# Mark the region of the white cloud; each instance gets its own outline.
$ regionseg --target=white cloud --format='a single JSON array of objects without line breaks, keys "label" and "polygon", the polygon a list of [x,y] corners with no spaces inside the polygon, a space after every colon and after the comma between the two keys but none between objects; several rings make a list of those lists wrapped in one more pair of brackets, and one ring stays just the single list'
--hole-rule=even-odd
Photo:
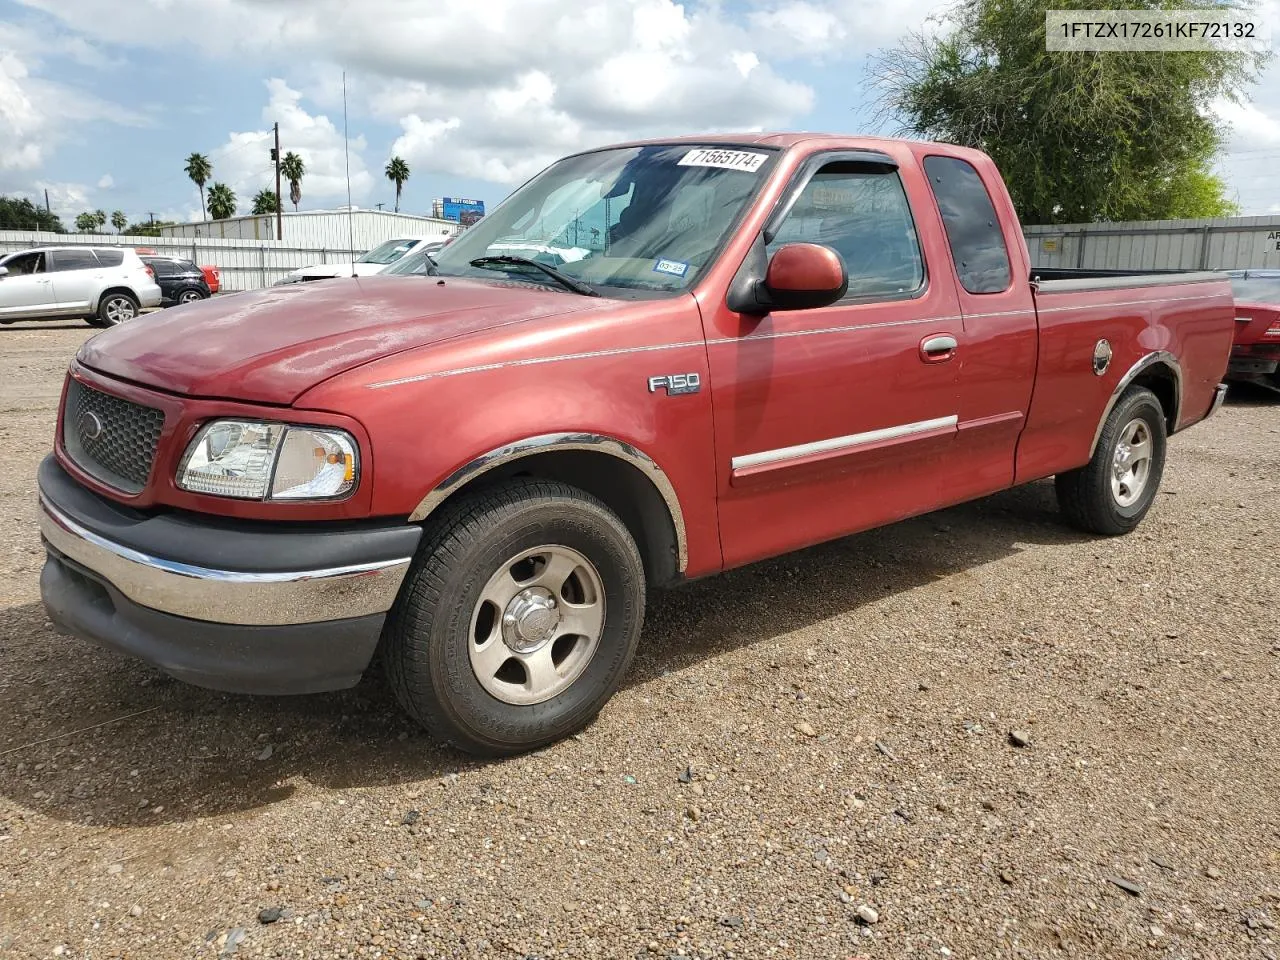
[{"label": "white cloud", "polygon": [[97,185],[98,189],[109,189],[114,186],[114,179],[110,173],[104,175],[98,180]]},{"label": "white cloud", "polygon": [[[400,0],[311,0],[307,4],[220,0],[201,7],[201,52],[245,64],[283,53],[300,66],[292,90],[306,90],[309,102],[332,114],[341,104],[340,70],[350,71],[349,100],[354,124],[369,113],[402,127],[395,149],[418,170],[513,183],[566,151],[619,139],[699,131],[789,126],[813,107],[812,89],[779,76],[763,54],[771,41],[741,15],[732,18],[718,0],[581,0],[569,6],[558,0],[447,0],[410,4]],[[93,30],[97,40],[133,46],[160,45],[190,29],[191,7],[171,0],[132,0],[105,18],[96,15],[99,0],[21,0],[56,17],[70,30]],[[259,146],[250,134],[235,134],[224,147],[219,177],[230,168],[238,183],[258,189],[265,181],[253,153]],[[312,185],[313,196],[324,190],[319,176]],[[353,193],[364,193],[356,180],[353,154]],[[792,1],[789,6],[819,7]]]},{"label": "white cloud", "polygon": [[[342,131],[327,116],[310,114],[301,104],[302,95],[280,78],[267,80],[268,101],[262,112],[263,123],[280,122],[281,153],[296,152],[303,159],[306,171],[301,183],[303,202],[299,206],[313,208],[340,201],[345,205],[347,193],[346,164]],[[251,208],[253,195],[263,187],[274,186],[274,172],[269,152],[274,143],[271,128],[231,133],[226,143],[212,151],[213,180],[228,183],[236,193],[239,213],[247,213]],[[354,199],[364,199],[370,192],[374,182],[362,156],[368,145],[362,136],[351,139],[350,147],[351,189]],[[289,186],[282,181],[283,198],[288,204]]]}]

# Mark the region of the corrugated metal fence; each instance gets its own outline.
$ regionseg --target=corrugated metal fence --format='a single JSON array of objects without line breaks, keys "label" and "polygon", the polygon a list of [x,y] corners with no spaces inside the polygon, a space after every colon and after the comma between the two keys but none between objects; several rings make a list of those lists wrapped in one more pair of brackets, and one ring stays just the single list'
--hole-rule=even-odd
[{"label": "corrugated metal fence", "polygon": [[1187,269],[1185,270],[1280,267],[1280,216],[1214,219],[1123,222],[1024,227],[1033,266],[1048,268],[1119,269]]},{"label": "corrugated metal fence", "polygon": [[[85,234],[58,234],[46,232],[0,230],[0,255],[32,247],[58,245],[124,246],[151,250],[160,255],[183,257],[201,265],[215,265],[220,271],[222,292],[233,292],[267,287],[296,268],[333,261],[346,261],[351,258],[349,250],[320,247],[307,247],[272,241],[227,240],[207,238],[156,237]],[[356,257],[366,252],[357,248]]]}]

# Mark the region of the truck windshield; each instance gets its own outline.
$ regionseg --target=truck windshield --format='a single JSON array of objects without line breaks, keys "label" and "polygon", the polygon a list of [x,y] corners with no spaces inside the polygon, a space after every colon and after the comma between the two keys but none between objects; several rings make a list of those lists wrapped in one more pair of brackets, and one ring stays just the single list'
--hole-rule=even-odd
[{"label": "truck windshield", "polygon": [[775,152],[768,148],[722,148],[685,143],[609,149],[566,158],[552,166],[509,197],[499,207],[434,256],[441,276],[504,277],[556,286],[542,271],[514,262],[481,259],[498,257],[535,259],[587,285],[645,291],[673,292],[687,289],[709,265],[738,215],[764,180]]},{"label": "truck windshield", "polygon": [[415,241],[411,240],[391,240],[382,244],[358,258],[356,262],[383,265],[393,263],[403,257],[414,245]]}]

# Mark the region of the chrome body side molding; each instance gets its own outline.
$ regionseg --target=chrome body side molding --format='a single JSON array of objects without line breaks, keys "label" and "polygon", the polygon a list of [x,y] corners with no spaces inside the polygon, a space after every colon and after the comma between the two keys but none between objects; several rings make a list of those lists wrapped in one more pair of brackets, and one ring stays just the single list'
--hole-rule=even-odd
[{"label": "chrome body side molding", "polygon": [[733,457],[731,461],[731,469],[736,472],[748,470],[765,465],[784,465],[791,461],[804,459],[815,455],[841,452],[872,444],[926,434],[955,429],[958,423],[957,414],[944,417],[905,424],[797,445]]},{"label": "chrome body side molding", "polygon": [[488,452],[454,471],[423,498],[409,517],[410,522],[423,521],[454,492],[469,481],[505,464],[536,454],[563,451],[581,451],[602,453],[619,459],[640,470],[658,491],[666,505],[674,527],[678,553],[678,569],[682,572],[686,569],[688,560],[686,528],[681,507],[674,487],[665,473],[651,457],[631,444],[609,437],[595,434],[566,432],[540,435],[523,439]]},{"label": "chrome body side molding", "polygon": [[1170,433],[1175,431],[1179,422],[1183,399],[1183,388],[1181,367],[1175,356],[1167,351],[1156,351],[1147,354],[1134,363],[1120,379],[1114,389],[1100,418],[1094,434],[1089,453],[1091,459],[1096,449],[1103,427],[1112,410],[1128,386],[1144,371],[1158,364],[1166,366],[1173,372],[1175,384],[1175,400],[1174,409],[1168,412],[1171,424]]}]

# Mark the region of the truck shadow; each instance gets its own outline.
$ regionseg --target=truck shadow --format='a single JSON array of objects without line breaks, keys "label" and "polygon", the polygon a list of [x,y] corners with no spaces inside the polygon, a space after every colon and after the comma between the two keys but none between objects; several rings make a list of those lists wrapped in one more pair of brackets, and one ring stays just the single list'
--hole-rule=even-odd
[{"label": "truck shadow", "polygon": [[[288,698],[254,698],[220,694],[181,684],[144,665],[53,634],[38,602],[0,612],[0,650],[14,650],[14,638],[22,639],[23,654],[0,688],[0,793],[20,808],[82,825],[149,826],[256,809],[289,797],[303,782],[334,789],[410,783],[504,762],[478,760],[439,746],[402,714],[378,675],[339,694]],[[1051,482],[1040,482],[930,515],[777,558],[651,596],[639,655],[618,698],[626,700],[627,690],[719,654],[853,611],[888,596],[925,587],[1035,545],[1070,544],[1088,539],[1064,526],[1057,515]]]}]

